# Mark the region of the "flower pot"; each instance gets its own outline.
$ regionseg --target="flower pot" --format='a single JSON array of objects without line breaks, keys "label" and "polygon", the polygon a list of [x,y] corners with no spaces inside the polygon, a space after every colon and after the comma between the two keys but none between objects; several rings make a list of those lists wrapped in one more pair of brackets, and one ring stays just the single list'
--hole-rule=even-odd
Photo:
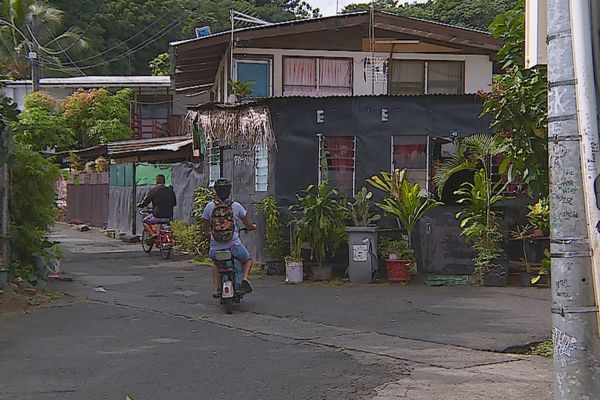
[{"label": "flower pot", "polygon": [[281,260],[272,260],[266,262],[266,270],[267,275],[285,275],[286,270],[285,265],[285,263]]},{"label": "flower pot", "polygon": [[0,268],[0,289],[2,289],[5,287],[6,287],[8,279],[8,269]]},{"label": "flower pot", "polygon": [[298,261],[292,261],[290,262],[286,262],[285,271],[286,278],[285,281],[287,283],[299,283],[303,282],[303,261],[296,262]]},{"label": "flower pot", "polygon": [[486,271],[482,273],[480,280],[481,280],[481,285],[494,287],[505,286],[507,283],[508,267],[503,265],[495,264],[489,267]]},{"label": "flower pot", "polygon": [[533,275],[531,274],[533,273],[525,272],[521,272],[520,275],[520,285],[523,287],[528,287],[532,286],[531,281]]},{"label": "flower pot", "polygon": [[413,260],[398,260],[386,259],[387,275],[388,281],[395,282],[406,282],[410,281],[410,277],[409,266],[412,264]]},{"label": "flower pot", "polygon": [[314,266],[311,268],[313,280],[318,281],[327,281],[331,280],[332,274],[332,266]]},{"label": "flower pot", "polygon": [[346,227],[346,232],[348,232],[349,262],[347,273],[352,283],[369,283],[373,281],[378,266],[378,262],[376,254],[377,249],[378,227]]}]

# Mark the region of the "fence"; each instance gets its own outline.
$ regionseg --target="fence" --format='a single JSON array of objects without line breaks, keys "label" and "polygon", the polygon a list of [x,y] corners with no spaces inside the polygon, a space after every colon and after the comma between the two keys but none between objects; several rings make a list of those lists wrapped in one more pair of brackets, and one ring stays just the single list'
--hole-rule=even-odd
[{"label": "fence", "polygon": [[82,223],[99,227],[106,227],[108,219],[109,197],[109,177],[108,173],[99,173],[97,174],[84,174],[74,175],[67,184],[67,211],[66,216],[68,221],[72,223]]}]

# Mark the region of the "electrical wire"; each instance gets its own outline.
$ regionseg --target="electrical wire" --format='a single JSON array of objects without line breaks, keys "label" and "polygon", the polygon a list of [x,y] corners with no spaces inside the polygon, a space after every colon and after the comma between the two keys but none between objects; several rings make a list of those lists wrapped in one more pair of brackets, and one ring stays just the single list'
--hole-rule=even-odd
[{"label": "electrical wire", "polygon": [[79,35],[79,37],[75,40],[68,46],[64,50],[61,46],[61,51],[57,51],[57,52],[42,48],[42,50],[48,54],[53,55],[59,55],[65,53],[77,43],[81,40],[81,39],[87,32],[95,22],[100,13],[109,1],[105,0],[102,4],[98,9],[90,22],[86,27]]}]

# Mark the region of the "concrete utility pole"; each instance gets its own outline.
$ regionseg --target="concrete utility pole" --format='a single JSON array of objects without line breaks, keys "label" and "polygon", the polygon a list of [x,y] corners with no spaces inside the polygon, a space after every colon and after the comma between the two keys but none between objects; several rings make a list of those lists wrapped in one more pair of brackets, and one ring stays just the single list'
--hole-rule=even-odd
[{"label": "concrete utility pole", "polygon": [[580,155],[581,145],[581,134],[586,135],[589,131],[580,133],[578,121],[569,1],[561,0],[548,0],[548,108],[550,167],[551,237],[552,271],[552,300],[555,379],[554,396],[555,400],[592,400],[600,397],[600,345],[597,329],[592,269],[593,260],[587,221],[586,199],[587,191],[582,189],[584,182]]},{"label": "concrete utility pole", "polygon": [[34,92],[40,90],[40,86],[39,82],[40,78],[40,67],[39,48],[39,44],[36,38],[33,33],[36,27],[36,16],[32,15],[31,24],[30,34],[32,37],[32,47],[29,56],[31,68],[32,87]]},{"label": "concrete utility pole", "polygon": [[[10,188],[9,173],[8,159],[7,159],[1,169],[2,200],[1,207],[2,212],[1,216],[2,254],[2,268],[9,268],[10,264],[10,249],[8,237],[10,224],[9,203]],[[9,126],[5,126],[3,134],[4,138],[4,144],[6,147],[7,153],[10,154],[11,146],[11,131]]]}]

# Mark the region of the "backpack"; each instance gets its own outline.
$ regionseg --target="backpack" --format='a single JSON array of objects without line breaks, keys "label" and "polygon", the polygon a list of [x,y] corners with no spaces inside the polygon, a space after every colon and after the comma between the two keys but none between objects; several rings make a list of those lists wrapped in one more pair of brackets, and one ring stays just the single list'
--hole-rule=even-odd
[{"label": "backpack", "polygon": [[210,222],[211,233],[215,241],[220,242],[228,242],[232,240],[234,235],[235,227],[234,213],[232,207],[232,201],[228,201],[224,202],[217,200],[214,201],[215,206],[212,212]]}]

